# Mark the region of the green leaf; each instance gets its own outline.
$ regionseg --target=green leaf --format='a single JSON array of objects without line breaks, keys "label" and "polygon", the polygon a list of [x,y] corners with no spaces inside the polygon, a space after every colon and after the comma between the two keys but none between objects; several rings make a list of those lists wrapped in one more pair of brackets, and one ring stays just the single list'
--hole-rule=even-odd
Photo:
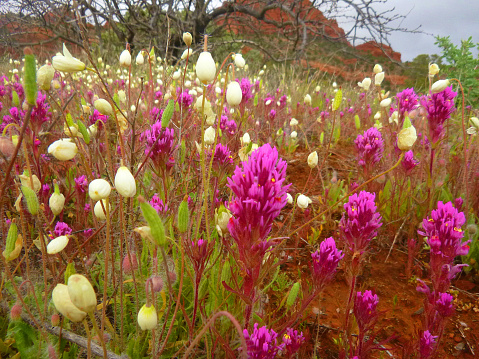
[{"label": "green leaf", "polygon": [[25,91],[25,96],[28,103],[33,106],[36,104],[37,92],[36,69],[35,58],[31,51],[28,47],[25,52],[29,51],[30,53],[25,55],[24,69],[25,73],[24,79]]},{"label": "green leaf", "polygon": [[151,234],[155,242],[160,246],[164,246],[166,243],[166,239],[164,226],[162,221],[157,212],[149,203],[145,202],[140,202],[140,207],[143,215],[149,226],[151,230]]},{"label": "green leaf", "polygon": [[81,120],[77,122],[79,132],[81,133],[86,144],[89,144],[90,140],[90,136],[88,131],[86,127]]},{"label": "green leaf", "polygon": [[[168,127],[170,121],[172,117],[175,110],[175,103],[171,98],[163,112],[161,120],[162,127],[164,128]],[[179,108],[176,110],[179,111]]]}]

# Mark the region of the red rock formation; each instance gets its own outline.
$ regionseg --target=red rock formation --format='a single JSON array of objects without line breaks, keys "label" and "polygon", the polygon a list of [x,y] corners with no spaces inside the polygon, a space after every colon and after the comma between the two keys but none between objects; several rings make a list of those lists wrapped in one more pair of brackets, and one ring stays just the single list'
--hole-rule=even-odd
[{"label": "red rock formation", "polygon": [[356,46],[355,48],[360,51],[369,53],[376,57],[380,57],[387,58],[388,56],[392,59],[398,62],[401,62],[401,55],[399,52],[395,52],[390,46],[386,45],[380,45],[373,41],[370,41]]}]

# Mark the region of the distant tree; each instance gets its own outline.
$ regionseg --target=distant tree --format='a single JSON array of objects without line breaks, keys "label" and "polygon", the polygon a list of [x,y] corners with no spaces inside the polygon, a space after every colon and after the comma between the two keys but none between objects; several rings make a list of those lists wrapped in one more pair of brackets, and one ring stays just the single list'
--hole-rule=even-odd
[{"label": "distant tree", "polygon": [[466,103],[475,107],[479,106],[479,55],[475,57],[474,56],[471,50],[475,48],[479,50],[479,44],[474,44],[471,36],[466,40],[462,40],[460,47],[452,43],[449,37],[441,37],[437,36],[435,44],[442,49],[441,58],[444,62],[440,72],[443,73],[449,78],[456,78],[460,80],[464,89]]},{"label": "distant tree", "polygon": [[408,87],[414,87],[417,92],[426,92],[428,88],[429,83],[428,78],[428,67],[430,63],[434,63],[438,64],[440,68],[442,68],[442,64],[440,56],[435,54],[421,54],[416,57],[411,61],[405,63],[404,71],[404,75],[408,77],[405,84]]},{"label": "distant tree", "polygon": [[[388,46],[388,35],[394,31],[407,31],[391,25],[404,17],[391,8],[386,11],[376,11],[377,6],[386,0],[232,0],[220,3],[208,0],[9,0],[5,3],[0,3],[0,22],[7,31],[0,34],[0,45],[20,48],[33,42],[43,45],[54,40],[68,41],[82,47],[81,27],[86,28],[90,42],[96,43],[101,51],[116,46],[123,47],[127,42],[137,49],[152,46],[178,56],[184,48],[182,33],[186,31],[192,32],[194,43],[200,43],[204,34],[212,35],[212,45],[235,44],[259,49],[273,60],[307,58],[309,45],[319,37],[337,42],[354,41],[374,41]],[[352,24],[351,29],[346,33],[337,27],[336,22],[329,19],[345,20]],[[366,29],[368,36],[358,37],[358,29]],[[80,19],[76,19],[75,11]],[[41,39],[36,41],[39,34]]]}]

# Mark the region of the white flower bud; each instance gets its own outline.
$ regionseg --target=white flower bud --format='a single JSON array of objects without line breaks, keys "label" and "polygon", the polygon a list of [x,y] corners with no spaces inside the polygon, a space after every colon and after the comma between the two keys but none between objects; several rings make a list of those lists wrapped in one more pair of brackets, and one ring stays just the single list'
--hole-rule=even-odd
[{"label": "white flower bud", "polygon": [[304,103],[308,105],[311,105],[312,98],[311,97],[309,94],[306,94],[304,98]]},{"label": "white flower bud", "polygon": [[297,203],[298,207],[303,208],[301,209],[306,209],[311,202],[312,204],[312,200],[308,197],[302,194],[300,194],[297,199]]},{"label": "white flower bud", "polygon": [[120,56],[120,66],[125,67],[129,67],[131,64],[131,55],[129,51],[125,49],[126,50],[123,50]]},{"label": "white flower bud", "polygon": [[292,204],[293,202],[293,198],[291,194],[289,193],[287,193],[287,202],[288,204]]},{"label": "white flower bud", "polygon": [[433,63],[431,64],[429,64],[429,76],[433,76],[439,73],[440,69],[437,64]]},{"label": "white flower bud", "polygon": [[172,78],[173,76],[173,80],[176,80],[180,78],[181,77],[181,73],[179,70],[174,72]]},{"label": "white flower bud", "polygon": [[86,317],[87,313],[83,312],[72,303],[70,297],[68,293],[68,289],[67,285],[61,284],[57,284],[52,293],[52,299],[56,309],[63,315],[69,319],[73,322],[80,322]]},{"label": "white flower bud", "polygon": [[[100,220],[106,220],[107,200],[105,199],[104,199],[97,201],[97,202],[94,207],[94,213],[96,217]],[[109,209],[108,209],[111,213],[111,206],[108,202]],[[105,208],[105,211],[102,209]],[[103,202],[103,207],[102,205]]]},{"label": "white flower bud", "polygon": [[383,82],[385,75],[385,73],[384,72],[380,72],[375,75],[375,85],[377,86],[381,85],[382,81]]},{"label": "white flower bud", "polygon": [[121,102],[125,102],[126,100],[126,92],[123,90],[119,90],[118,93],[118,97]]},{"label": "white flower bud", "polygon": [[390,106],[392,101],[392,99],[391,98],[387,98],[385,99],[380,102],[380,106],[384,108],[386,108]]},{"label": "white flower bud", "polygon": [[381,112],[378,111],[374,116],[374,120],[379,120],[381,117]]},{"label": "white flower bud", "polygon": [[371,79],[367,77],[368,78],[364,78],[362,82],[358,83],[358,86],[362,88],[366,91],[368,91],[370,87],[371,83]]},{"label": "white flower bud", "polygon": [[78,151],[76,144],[69,139],[61,139],[52,143],[48,148],[48,153],[52,155],[57,159],[61,161],[66,161],[70,160],[74,158]]},{"label": "white flower bud", "polygon": [[[29,188],[34,190],[35,193],[38,193],[40,190],[42,186],[40,181],[36,175],[34,175],[32,176],[32,180],[30,180],[30,176],[27,176],[23,174],[19,176],[21,183],[22,186],[25,186]],[[33,189],[31,186],[31,182],[33,182]]]},{"label": "white flower bud", "polygon": [[144,64],[144,57],[142,53],[142,51],[140,51],[136,57],[136,64],[140,65]]},{"label": "white flower bud", "polygon": [[290,121],[290,126],[293,127],[298,125],[300,123],[296,120],[298,119],[292,118]]},{"label": "white flower bud", "polygon": [[239,68],[243,68],[245,65],[245,61],[242,55],[240,54],[236,54],[234,60],[235,65]]},{"label": "white flower bud", "polygon": [[216,65],[210,53],[205,51],[200,54],[196,64],[196,74],[200,81],[204,84],[211,82],[215,79],[216,75]]},{"label": "white flower bud", "polygon": [[297,132],[296,131],[292,131],[290,136],[292,136],[290,137],[294,139],[297,138]]},{"label": "white flower bud", "polygon": [[96,124],[94,124],[90,126],[87,129],[87,130],[89,133],[90,137],[95,137],[97,133],[98,129]]},{"label": "white flower bud", "polygon": [[55,70],[51,65],[45,65],[41,67],[40,67],[37,72],[37,83],[40,88],[46,91],[50,90],[51,85],[51,81],[52,81],[54,76]]},{"label": "white flower bud", "polygon": [[441,80],[437,81],[432,85],[431,89],[431,93],[434,94],[444,91],[450,84],[450,82],[447,78],[446,80]]},{"label": "white flower bud", "polygon": [[121,165],[117,171],[115,178],[115,187],[119,194],[124,197],[133,197],[136,193],[136,184],[135,179],[127,167]]},{"label": "white flower bud", "polygon": [[250,140],[250,136],[247,132],[243,135],[242,140],[243,145],[246,145],[250,143],[251,139]]},{"label": "white flower bud", "polygon": [[192,37],[191,33],[187,32],[184,32],[182,38],[183,36],[183,40],[188,47],[191,47],[192,41]]},{"label": "white flower bud", "polygon": [[102,199],[105,199],[109,197],[111,191],[111,187],[110,185],[106,180],[102,179],[94,179],[89,185],[89,195],[94,201],[98,201]]},{"label": "white flower bud", "polygon": [[84,312],[88,313],[92,313],[96,309],[97,303],[96,295],[94,290],[91,284],[88,279],[84,276],[79,274],[72,274],[68,279],[68,293],[70,297],[71,302],[79,309]]},{"label": "white flower bud", "polygon": [[81,71],[85,70],[86,66],[83,62],[73,57],[64,44],[63,45],[63,55],[59,53],[52,58],[52,65],[55,70],[65,72],[74,72]]},{"label": "white flower bud", "polygon": [[64,208],[65,198],[63,194],[54,192],[50,197],[49,200],[49,206],[53,214],[56,215],[60,214]]},{"label": "white flower bud", "polygon": [[373,72],[376,74],[378,74],[382,72],[383,70],[382,71],[382,66],[379,64],[375,64],[374,69],[373,67]]},{"label": "white flower bud", "polygon": [[231,106],[236,106],[240,104],[242,100],[242,93],[240,85],[237,81],[232,81],[227,87],[226,97],[227,103]]},{"label": "white flower bud", "polygon": [[204,140],[205,144],[210,145],[211,145],[214,143],[215,139],[215,129],[211,126],[206,129],[204,135]]},{"label": "white flower bud", "polygon": [[59,236],[50,241],[47,246],[47,253],[50,254],[55,254],[60,252],[61,251],[68,245],[69,241],[69,237],[67,236]]},{"label": "white flower bud", "polygon": [[188,56],[189,58],[193,52],[194,51],[190,48],[186,48],[188,49],[185,49],[181,56],[181,60],[185,60]]},{"label": "white flower bud", "polygon": [[158,320],[156,311],[154,306],[153,305],[149,306],[145,305],[143,305],[138,314],[138,323],[141,329],[144,330],[151,330],[155,328],[157,324]]},{"label": "white flower bud", "polygon": [[94,103],[94,107],[103,115],[112,115],[113,113],[113,109],[111,105],[107,100],[103,99],[97,99]]},{"label": "white flower bud", "polygon": [[409,126],[411,127],[404,128],[398,133],[397,140],[397,144],[399,149],[403,151],[408,151],[412,148],[414,144],[417,139],[416,130],[413,126]]},{"label": "white flower bud", "polygon": [[313,151],[315,152],[310,153],[307,159],[308,165],[311,169],[312,169],[316,167],[318,163],[318,156],[317,151]]}]

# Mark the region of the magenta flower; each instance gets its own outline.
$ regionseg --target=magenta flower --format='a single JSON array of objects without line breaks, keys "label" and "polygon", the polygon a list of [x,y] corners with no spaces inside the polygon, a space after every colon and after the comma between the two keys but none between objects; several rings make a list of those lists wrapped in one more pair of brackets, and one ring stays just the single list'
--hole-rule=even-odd
[{"label": "magenta flower", "polygon": [[436,344],[436,340],[439,336],[434,336],[427,330],[425,331],[424,331],[422,336],[420,339],[420,358],[422,359],[426,359],[430,357],[434,351]]},{"label": "magenta flower", "polygon": [[[220,143],[218,143],[215,148],[214,152],[213,163],[213,167],[216,171],[217,170],[221,169],[229,165],[233,165],[233,161],[231,153],[227,146],[223,145]],[[210,154],[207,159],[210,160],[211,156]]]},{"label": "magenta flower", "polygon": [[452,90],[452,85],[443,91],[439,93],[421,97],[421,105],[426,109],[429,128],[429,136],[432,143],[435,143],[443,137],[444,133],[444,123],[456,109],[454,106],[454,99],[458,94]]},{"label": "magenta flower", "polygon": [[440,315],[444,318],[454,315],[455,311],[455,307],[453,303],[454,299],[453,296],[447,293],[439,293],[439,298],[436,302],[436,309]]},{"label": "magenta flower", "polygon": [[66,223],[62,222],[57,222],[55,226],[54,233],[55,237],[69,235],[72,233],[72,229]]},{"label": "magenta flower", "polygon": [[333,238],[329,237],[322,242],[320,246],[320,250],[312,253],[312,262],[313,284],[319,291],[323,290],[325,286],[333,279],[339,262],[344,256],[341,251],[337,249]]},{"label": "magenta flower", "polygon": [[190,107],[193,101],[193,97],[190,95],[188,90],[186,89],[182,92],[180,93],[181,89],[182,88],[178,88],[177,91],[179,94],[177,97],[177,102],[183,109]]},{"label": "magenta flower", "polygon": [[46,95],[43,95],[39,90],[38,94],[35,107],[33,107],[31,114],[31,119],[32,123],[38,126],[42,124],[47,121],[51,120],[52,114],[53,113],[49,112],[50,106],[46,100]]},{"label": "magenta flower", "polygon": [[379,163],[382,157],[384,149],[384,142],[381,134],[376,128],[372,127],[365,131],[363,135],[358,135],[355,141],[356,148],[358,153],[358,164],[366,169],[370,171],[375,164]]},{"label": "magenta flower", "polygon": [[96,121],[101,121],[97,124],[100,126],[108,120],[108,116],[107,115],[103,115],[97,110],[95,108],[92,115],[90,115],[89,120],[90,126],[98,122]]},{"label": "magenta flower", "polygon": [[240,258],[248,269],[255,267],[261,262],[266,251],[273,243],[266,240],[271,230],[273,222],[287,202],[287,190],[290,185],[284,185],[287,163],[283,160],[278,158],[278,151],[269,144],[265,144],[253,152],[247,161],[241,162],[241,167],[237,166],[232,177],[228,179],[228,187],[233,191],[233,197],[228,206],[232,216],[228,224],[228,230],[238,245]]},{"label": "magenta flower", "polygon": [[347,241],[349,247],[352,252],[358,252],[362,253],[367,247],[370,241],[377,235],[377,231],[381,226],[381,215],[377,212],[377,208],[374,201],[375,199],[375,194],[364,191],[360,191],[359,195],[356,193],[350,196],[348,201],[344,206],[345,212],[342,217],[339,225],[341,237],[342,239]]},{"label": "magenta flower", "polygon": [[86,175],[83,175],[76,178],[74,178],[75,185],[75,189],[80,193],[85,193],[88,187],[88,183]]},{"label": "magenta flower", "polygon": [[250,99],[253,97],[252,90],[252,85],[248,78],[242,78],[240,82],[238,79],[235,81],[239,82],[242,93],[242,99],[241,103],[245,103]]},{"label": "magenta flower", "polygon": [[174,130],[169,128],[162,129],[161,121],[159,120],[152,125],[150,130],[144,131],[140,136],[140,141],[146,141],[146,145],[145,154],[149,154],[156,166],[162,167],[165,166],[169,169],[174,165],[175,161],[173,155],[173,151],[175,150],[174,139]]},{"label": "magenta flower", "polygon": [[285,333],[283,337],[283,351],[285,351],[289,357],[291,357],[298,351],[300,347],[305,341],[305,337],[304,337],[302,332],[298,334],[298,331],[291,328],[287,328]]},{"label": "magenta flower", "polygon": [[398,108],[399,120],[400,118],[399,125],[401,126],[404,120],[406,112],[410,112],[416,108],[418,104],[418,97],[415,92],[413,88],[407,88],[401,92],[397,93],[396,97]]},{"label": "magenta flower", "polygon": [[378,316],[377,307],[379,300],[377,295],[372,293],[370,290],[366,290],[364,293],[358,292],[357,293],[355,298],[353,311],[360,331],[365,331],[373,327],[377,320]]},{"label": "magenta flower", "polygon": [[405,170],[406,174],[406,175],[410,175],[412,171],[419,163],[420,162],[415,159],[414,160],[414,155],[412,150],[408,150],[405,154],[403,159],[401,163],[404,170]]},{"label": "magenta flower", "polygon": [[161,198],[159,197],[157,193],[155,193],[151,200],[150,199],[149,203],[157,212],[160,216],[166,216],[168,213],[168,205],[164,203],[163,202]]},{"label": "magenta flower", "polygon": [[459,212],[456,208],[454,208],[451,202],[444,204],[440,200],[437,205],[437,209],[432,211],[431,218],[423,219],[423,230],[418,231],[418,233],[428,238],[427,242],[430,246],[432,255],[442,257],[444,262],[451,264],[456,256],[465,255],[469,252],[468,242],[462,243],[462,239],[464,234],[461,228],[465,223],[465,217],[463,212]]},{"label": "magenta flower", "polygon": [[265,326],[258,328],[258,323],[255,323],[251,336],[245,328],[243,334],[246,340],[248,353],[248,358],[253,359],[271,359],[275,358],[278,352],[283,349],[284,345],[285,344],[277,345],[276,340],[278,335],[274,330],[270,330]]}]

